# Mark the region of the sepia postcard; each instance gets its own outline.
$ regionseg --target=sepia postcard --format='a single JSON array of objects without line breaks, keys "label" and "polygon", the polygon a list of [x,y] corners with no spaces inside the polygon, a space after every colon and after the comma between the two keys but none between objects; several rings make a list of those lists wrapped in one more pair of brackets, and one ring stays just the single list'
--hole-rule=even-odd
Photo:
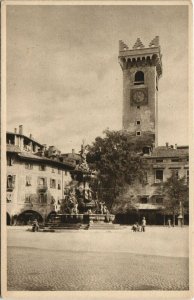
[{"label": "sepia postcard", "polygon": [[26,1],[4,0],[1,4],[1,172],[1,293],[3,299],[111,299],[191,299],[193,295],[193,196],[192,183],[194,179],[193,155],[192,48],[192,1]]}]

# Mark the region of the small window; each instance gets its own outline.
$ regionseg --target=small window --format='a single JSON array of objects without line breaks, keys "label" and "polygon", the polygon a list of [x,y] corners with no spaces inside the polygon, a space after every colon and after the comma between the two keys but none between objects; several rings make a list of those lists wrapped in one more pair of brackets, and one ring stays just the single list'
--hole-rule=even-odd
[{"label": "small window", "polygon": [[156,204],[163,204],[163,198],[156,198]]},{"label": "small window", "polygon": [[46,170],[46,166],[44,165],[39,165],[39,170],[41,171],[45,171]]},{"label": "small window", "polygon": [[31,182],[31,178],[32,180],[31,176],[26,176],[26,186],[31,186],[32,185]]},{"label": "small window", "polygon": [[135,122],[137,123],[135,124],[140,125],[140,121],[139,120]]},{"label": "small window", "polygon": [[11,190],[12,191],[15,187],[15,177],[17,176],[13,175],[8,175],[7,178],[7,190]]},{"label": "small window", "polygon": [[148,198],[146,197],[142,197],[140,200],[141,203],[144,204],[148,203]]},{"label": "small window", "polygon": [[58,190],[61,190],[61,180],[58,180]]},{"label": "small window", "polygon": [[13,158],[9,156],[7,158],[7,166],[12,166],[13,164]]},{"label": "small window", "polygon": [[139,71],[135,73],[135,80],[134,84],[137,85],[144,84],[144,73],[141,71]]},{"label": "small window", "polygon": [[46,187],[47,185],[47,180],[48,179],[44,178],[39,177],[38,179],[38,183],[39,187]]},{"label": "small window", "polygon": [[155,181],[156,183],[164,181],[163,180],[163,170],[156,170],[155,173]]},{"label": "small window", "polygon": [[157,164],[158,163],[162,163],[163,161],[163,159],[156,159]]},{"label": "small window", "polygon": [[58,174],[61,174],[61,170],[59,168],[58,170]]},{"label": "small window", "polygon": [[39,194],[39,203],[43,205],[47,203],[47,195],[45,194],[41,194],[43,193]]},{"label": "small window", "polygon": [[179,162],[180,161],[179,158],[175,158],[171,159],[171,162]]},{"label": "small window", "polygon": [[25,163],[25,168],[28,169],[33,169],[33,165],[29,163]]},{"label": "small window", "polygon": [[25,203],[31,203],[31,199],[29,194],[26,194],[25,197]]},{"label": "small window", "polygon": [[54,179],[50,179],[50,188],[56,188],[56,180]]},{"label": "small window", "polygon": [[140,106],[137,106],[137,109],[140,109]]},{"label": "small window", "polygon": [[178,180],[179,176],[179,171],[177,169],[173,169],[172,171],[172,175],[174,175]]},{"label": "small window", "polygon": [[52,169],[52,173],[55,173],[55,169],[53,167]]},{"label": "small window", "polygon": [[187,170],[186,175],[186,181],[188,185],[189,183],[189,170]]},{"label": "small window", "polygon": [[136,134],[136,136],[141,136],[141,132],[139,131],[137,131]]},{"label": "small window", "polygon": [[148,146],[144,146],[146,147],[143,147],[143,154],[150,154],[151,150],[152,149]]}]

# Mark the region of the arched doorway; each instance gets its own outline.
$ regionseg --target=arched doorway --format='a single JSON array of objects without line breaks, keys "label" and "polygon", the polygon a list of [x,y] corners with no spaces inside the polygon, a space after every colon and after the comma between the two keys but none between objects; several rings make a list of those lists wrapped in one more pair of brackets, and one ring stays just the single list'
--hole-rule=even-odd
[{"label": "arched doorway", "polygon": [[21,225],[26,225],[31,224],[36,218],[38,222],[41,223],[43,222],[43,218],[40,213],[37,212],[32,210],[28,210],[23,212],[18,216],[17,223]]},{"label": "arched doorway", "polygon": [[54,211],[53,211],[49,213],[47,217],[46,221],[49,222],[53,220],[57,213]]},{"label": "arched doorway", "polygon": [[10,213],[6,213],[6,223],[8,226],[11,225],[11,218],[9,214]]}]

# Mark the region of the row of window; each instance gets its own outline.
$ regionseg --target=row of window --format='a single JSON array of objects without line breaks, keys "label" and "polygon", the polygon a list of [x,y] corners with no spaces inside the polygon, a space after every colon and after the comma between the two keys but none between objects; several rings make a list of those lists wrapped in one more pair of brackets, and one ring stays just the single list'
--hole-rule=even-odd
[{"label": "row of window", "polygon": [[[47,204],[47,200],[48,200],[47,194],[41,193],[38,195],[38,200],[39,204],[43,204],[41,205]],[[25,203],[32,203],[31,195],[30,194],[26,194],[25,197]],[[50,204],[54,204],[55,202],[55,200],[53,196],[51,198]]]},{"label": "row of window", "polygon": [[[46,171],[47,170],[47,166],[43,164],[39,165],[39,170],[42,171]],[[33,164],[27,163],[25,163],[25,168],[28,169],[32,170],[33,168]],[[59,169],[51,168],[52,173],[56,173],[57,172],[59,174],[61,174],[61,170]],[[65,173],[67,174],[66,170]]]},{"label": "row of window", "polygon": [[[13,190],[15,187],[15,182],[16,176],[14,175],[8,175],[7,178],[7,190]],[[58,189],[61,190],[61,180],[52,179],[51,177],[50,182],[50,188]],[[47,186],[47,178],[43,178],[39,177],[38,180],[38,187],[41,188],[46,188]],[[32,177],[30,176],[26,176],[26,186],[32,186]]]},{"label": "row of window", "polygon": [[[158,183],[163,182],[164,178],[164,171],[162,170],[157,169],[159,170],[155,170],[155,183]],[[175,169],[173,169],[172,171],[173,175],[174,173],[176,177],[179,178],[179,170]],[[186,182],[189,183],[189,170],[186,170]]]},{"label": "row of window", "polygon": [[[51,177],[50,182],[50,188],[56,189],[56,188],[60,190],[61,190],[61,180],[56,181],[58,180],[55,179],[52,179]],[[38,180],[38,184],[39,188],[43,187],[47,187],[47,178],[42,177],[44,178],[39,177]]]},{"label": "row of window", "polygon": [[[155,199],[155,202],[151,201],[150,203],[152,204],[156,203],[154,204],[163,204],[163,198],[161,197],[159,197]],[[149,197],[141,197],[140,199],[140,203],[145,204],[147,204],[149,201]]]},{"label": "row of window", "polygon": [[[181,162],[187,160],[185,161],[189,161],[189,157],[185,158],[173,158],[169,160],[172,162]],[[161,159],[159,158],[155,160],[156,163],[160,163],[164,162],[164,159]]]},{"label": "row of window", "polygon": [[[7,159],[7,166],[13,166],[14,162],[14,159],[12,157],[8,156]],[[25,163],[25,168],[31,170],[32,170],[34,166],[32,165],[34,164],[29,163]],[[43,164],[39,165],[39,170],[41,171],[45,171],[47,170],[47,166]],[[52,173],[56,173],[61,174],[61,170],[60,169],[52,168],[51,167]],[[66,176],[67,175],[67,171],[65,171]]]},{"label": "row of window", "polygon": [[[158,169],[156,170],[155,171],[155,183],[158,183],[163,182],[164,178],[164,170]],[[7,189],[9,190],[14,189],[15,185],[15,180],[16,176],[14,175],[8,175],[7,178]],[[51,177],[50,182],[50,188],[52,188],[61,190],[61,180],[52,179]],[[38,180],[38,187],[41,188],[46,188],[47,186],[47,178],[43,177],[39,177]],[[32,177],[30,176],[26,176],[26,186],[32,186]],[[186,179],[187,185],[189,182],[189,170],[186,170]],[[172,171],[177,177],[178,179],[179,175],[179,171],[175,169],[172,170]],[[146,182],[147,180],[147,173],[146,175]]]}]

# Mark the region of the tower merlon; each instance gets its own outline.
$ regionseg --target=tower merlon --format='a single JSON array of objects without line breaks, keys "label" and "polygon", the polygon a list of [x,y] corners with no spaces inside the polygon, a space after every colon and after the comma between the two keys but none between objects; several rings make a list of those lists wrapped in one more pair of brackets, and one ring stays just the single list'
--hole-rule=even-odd
[{"label": "tower merlon", "polygon": [[138,66],[147,66],[145,65],[152,66],[156,66],[157,73],[159,78],[162,74],[162,57],[159,44],[159,36],[157,36],[150,42],[149,47],[145,47],[141,41],[139,37],[131,50],[123,41],[119,41],[119,57],[118,55],[120,65],[123,70],[129,68],[133,66],[137,67]]}]

